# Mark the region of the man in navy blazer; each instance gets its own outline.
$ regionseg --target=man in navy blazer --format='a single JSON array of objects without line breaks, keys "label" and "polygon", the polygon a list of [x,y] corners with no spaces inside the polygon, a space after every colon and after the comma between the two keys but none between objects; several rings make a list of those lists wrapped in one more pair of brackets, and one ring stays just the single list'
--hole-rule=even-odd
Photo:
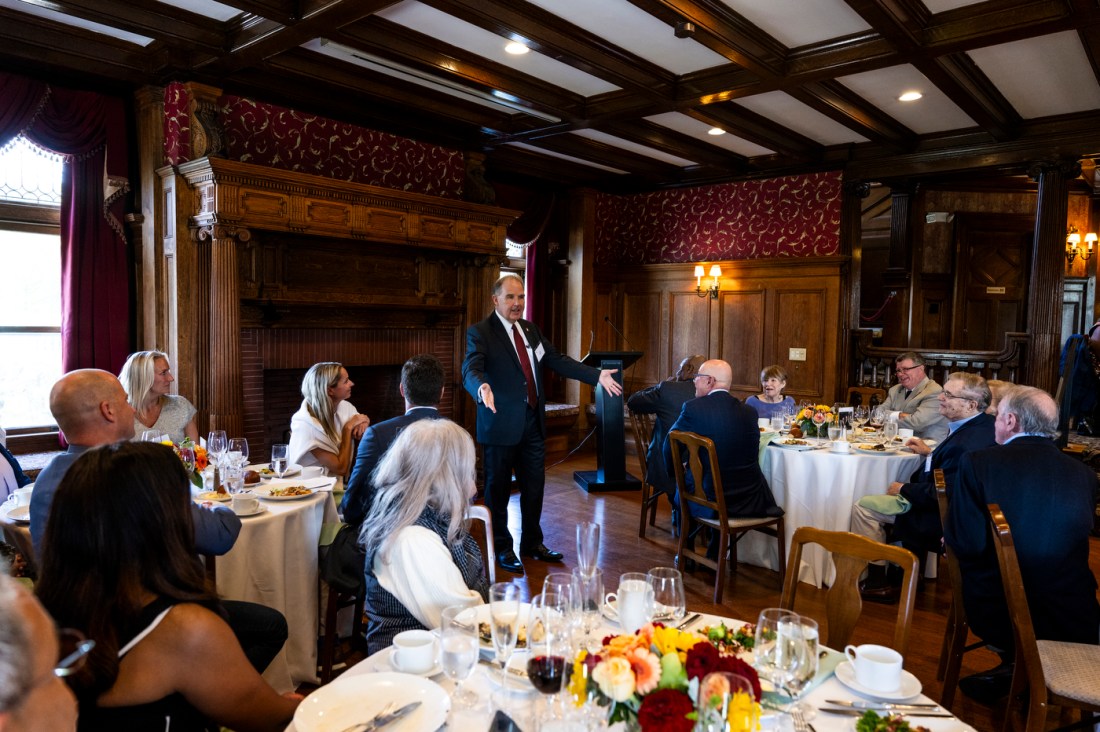
[{"label": "man in navy blazer", "polygon": [[485,503],[492,515],[494,539],[498,565],[509,572],[523,574],[523,567],[513,548],[513,539],[507,527],[507,511],[513,470],[520,493],[521,529],[520,554],[543,561],[560,561],[564,555],[545,546],[540,524],[545,480],[545,385],[542,369],[548,368],[564,377],[602,386],[611,394],[620,395],[623,389],[613,377],[614,370],[600,370],[580,363],[560,353],[533,323],[522,319],[525,301],[524,282],[516,274],[506,274],[497,280],[492,289],[494,312],[467,330],[467,349],[463,367],[464,386],[477,403],[477,440],[482,445],[485,474]]},{"label": "man in navy blazer", "polygon": [[[913,473],[908,482],[893,482],[886,490],[886,495],[901,496],[910,502],[908,512],[894,515],[880,513],[859,503],[854,506],[851,519],[851,531],[882,543],[886,541],[886,526],[893,525],[889,541],[899,542],[920,557],[928,551],[940,552],[943,536],[933,471],[941,469],[949,489],[956,484],[959,461],[969,452],[995,445],[994,418],[985,412],[992,398],[990,390],[983,377],[974,373],[957,372],[949,375],[937,398],[939,413],[947,421],[948,434],[941,443],[930,449],[919,437],[910,438],[906,444],[909,449],[926,457],[920,468]],[[900,577],[895,583],[887,577],[885,564],[870,564],[868,570],[868,576],[860,589],[864,600],[894,603],[900,593]]]},{"label": "man in navy blazer", "polygon": [[376,490],[372,477],[374,470],[393,442],[405,427],[422,419],[437,419],[444,418],[437,410],[443,393],[445,374],[442,364],[433,354],[421,354],[408,359],[402,367],[399,390],[405,402],[406,411],[403,415],[371,425],[366,431],[360,443],[341,507],[344,521],[353,526],[361,525],[370,512]]},{"label": "man in navy blazer", "polygon": [[958,467],[958,486],[952,488],[944,538],[959,559],[963,598],[970,629],[1003,656],[1000,666],[959,680],[961,691],[980,702],[993,703],[1008,693],[1011,680],[1014,638],[989,525],[987,504],[998,504],[1010,525],[1037,640],[1098,644],[1100,633],[1100,608],[1096,596],[1097,583],[1089,565],[1089,546],[1097,489],[1097,476],[1089,466],[1062,453],[1053,440],[1057,433],[1058,407],[1048,393],[1034,387],[1009,386],[999,403],[995,424],[997,445],[967,454]]},{"label": "man in navy blazer", "polygon": [[[715,444],[728,517],[756,517],[781,516],[784,512],[777,505],[759,465],[759,432],[757,411],[731,395],[728,390],[732,381],[732,369],[726,361],[709,359],[700,368],[694,379],[697,398],[687,401],[670,430],[691,432],[710,438]],[[704,462],[704,493],[713,500],[715,493],[709,464]],[[670,442],[666,436],[663,448],[664,458],[668,471],[675,470]]]}]

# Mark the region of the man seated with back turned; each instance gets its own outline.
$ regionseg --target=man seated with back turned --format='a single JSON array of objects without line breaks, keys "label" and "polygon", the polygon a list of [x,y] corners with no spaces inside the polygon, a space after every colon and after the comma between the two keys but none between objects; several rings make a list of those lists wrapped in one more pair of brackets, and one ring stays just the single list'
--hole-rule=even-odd
[{"label": "man seated with back turned", "polygon": [[673,504],[674,516],[678,511],[678,506],[675,502],[676,483],[665,463],[663,452],[664,441],[671,426],[679,416],[684,403],[695,397],[694,377],[706,358],[701,355],[694,355],[683,359],[674,376],[655,385],[634,393],[626,402],[632,413],[656,415],[650,444],[646,454],[647,475],[644,480],[659,491],[666,493]]},{"label": "man seated with back turned", "polygon": [[[894,500],[893,508],[899,510],[908,503],[904,513],[884,513],[876,509],[885,509],[892,503],[881,496],[867,496],[854,505],[851,520],[851,531],[885,544],[887,526],[892,526],[890,541],[900,543],[919,557],[930,551],[940,552],[943,534],[934,479],[934,470],[941,469],[949,489],[956,485],[959,460],[968,452],[994,445],[994,418],[985,412],[992,395],[983,377],[977,374],[957,372],[950,374],[938,397],[939,413],[947,420],[949,435],[931,449],[920,438],[910,438],[905,445],[926,459],[905,483],[894,481],[886,490],[886,496],[900,496],[905,502]],[[900,576],[888,577],[886,563],[869,564],[867,578],[860,588],[863,599],[878,602],[895,603],[900,593]]]},{"label": "man seated with back turned", "polygon": [[949,485],[950,503],[944,538],[959,559],[964,605],[971,630],[1002,656],[1002,663],[991,670],[960,679],[959,688],[976,701],[991,704],[1008,694],[1013,667],[1014,637],[989,526],[987,504],[998,503],[1010,526],[1037,639],[1097,645],[1100,640],[1100,608],[1096,596],[1097,583],[1089,565],[1089,539],[1098,485],[1096,473],[1080,461],[1063,454],[1052,439],[1057,435],[1058,409],[1050,395],[1035,387],[1009,386],[1000,400],[995,425],[997,445],[966,454],[959,464],[957,488]]},{"label": "man seated with back turned", "polygon": [[912,429],[917,437],[942,441],[948,434],[947,422],[939,412],[937,398],[941,390],[941,386],[926,376],[924,358],[914,352],[905,352],[895,359],[895,374],[899,382],[890,389],[883,405],[897,420],[900,428]]},{"label": "man seated with back turned", "polygon": [[[135,413],[119,380],[111,373],[96,369],[81,369],[67,373],[52,387],[49,402],[51,412],[69,444],[68,450],[54,458],[39,475],[32,493],[30,508],[30,531],[36,554],[40,553],[49,511],[58,487],[67,471],[81,455],[92,448],[134,438]],[[285,643],[288,631],[285,617],[276,610],[250,602],[222,601],[229,623],[249,659],[258,671],[263,672]],[[241,520],[226,506],[200,506],[192,501],[191,512],[194,525],[196,552],[205,555],[223,555],[232,548],[241,530]]]},{"label": "man seated with back turned", "polygon": [[442,397],[445,375],[441,362],[432,354],[420,354],[409,359],[402,367],[399,390],[405,401],[406,411],[404,415],[370,425],[361,440],[341,508],[345,523],[359,527],[370,511],[376,489],[373,481],[373,471],[393,442],[405,427],[422,419],[439,419],[444,418],[438,411],[438,405]]},{"label": "man seated with back turned", "polygon": [[[715,445],[728,517],[766,517],[783,515],[783,510],[778,507],[759,465],[759,432],[757,411],[731,395],[728,390],[732,382],[732,368],[724,360],[707,360],[694,378],[696,398],[686,402],[670,431],[692,432],[711,439]],[[715,496],[710,464],[704,460],[703,492],[713,501]],[[674,470],[670,439],[666,438],[663,445],[664,459],[670,473]],[[692,516],[701,509],[692,504]]]}]

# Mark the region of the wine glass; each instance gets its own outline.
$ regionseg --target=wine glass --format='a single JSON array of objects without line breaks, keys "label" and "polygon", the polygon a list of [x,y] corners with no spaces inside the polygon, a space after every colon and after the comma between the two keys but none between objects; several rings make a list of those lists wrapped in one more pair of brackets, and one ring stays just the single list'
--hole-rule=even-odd
[{"label": "wine glass", "polygon": [[573,568],[572,576],[575,599],[579,609],[581,627],[584,638],[584,644],[587,649],[593,632],[599,625],[601,621],[601,605],[604,599],[603,572],[598,568],[594,569],[591,575],[586,575],[578,568]]},{"label": "wine glass", "polygon": [[789,653],[785,653],[782,645],[779,641],[779,627],[781,622],[796,614],[781,608],[766,608],[760,612],[756,626],[753,650],[753,666],[761,677],[770,681],[775,688],[783,688],[790,671],[788,667],[790,660]]},{"label": "wine glass", "polygon": [[230,453],[237,453],[237,459],[243,467],[248,464],[249,450],[248,442],[246,438],[233,438],[229,440],[228,449]]},{"label": "wine glass", "polygon": [[195,453],[193,447],[187,447],[182,446],[178,447],[180,459],[189,477],[194,473],[195,467]]},{"label": "wine glass", "polygon": [[600,527],[598,523],[585,521],[577,524],[576,532],[578,563],[581,572],[590,577],[598,563],[600,536]]},{"label": "wine glass", "polygon": [[442,611],[441,632],[441,653],[443,670],[457,685],[451,696],[455,703],[461,708],[471,708],[478,704],[478,694],[462,687],[476,667],[479,655],[479,640],[477,630],[476,611],[465,605],[452,605]]},{"label": "wine glass", "polygon": [[717,671],[706,675],[700,682],[697,705],[697,723],[693,732],[724,732],[729,729],[758,729],[758,710],[754,702],[754,694],[751,682],[743,676],[729,672]]},{"label": "wine glass", "polygon": [[573,577],[571,573],[557,572],[548,573],[544,580],[543,591],[559,595],[565,600],[565,618],[570,637],[573,632],[579,629],[580,621],[580,610],[578,597],[574,590]]},{"label": "wine glass", "polygon": [[867,408],[863,406],[858,406],[854,408],[852,415],[852,422],[854,427],[861,428],[867,423],[869,417]]},{"label": "wine glass", "polygon": [[537,691],[552,698],[547,703],[551,711],[555,708],[554,700],[561,691],[565,674],[566,658],[571,647],[568,615],[571,600],[560,592],[545,591],[532,599],[528,628],[529,659],[527,665],[528,677]]},{"label": "wine glass", "polygon": [[222,458],[228,447],[228,443],[225,430],[213,430],[209,432],[207,439],[207,450],[213,462],[220,464]]},{"label": "wine glass", "polygon": [[[502,582],[491,585],[489,595],[490,603],[491,635],[494,647],[496,663],[501,664],[502,686],[506,685],[506,676],[507,664],[515,648],[518,633],[520,596],[519,587],[510,582]],[[527,634],[530,641],[530,627]]]},{"label": "wine glass", "polygon": [[159,430],[144,430],[141,441],[155,443],[162,443],[167,440],[167,436]]},{"label": "wine glass", "polygon": [[798,699],[816,675],[818,668],[818,623],[810,618],[792,613],[787,618],[780,620],[777,630],[777,642],[780,647],[780,653],[787,655],[787,661],[783,664],[787,670],[782,685],[791,702],[786,711],[797,708],[806,717],[813,718],[813,708]]},{"label": "wine glass", "polygon": [[282,478],[288,469],[288,444],[272,444],[271,461],[271,468],[279,478]]},{"label": "wine glass", "polygon": [[893,442],[898,433],[899,425],[896,420],[890,419],[884,424],[883,429],[884,439],[887,445],[892,445]]},{"label": "wine glass", "polygon": [[654,597],[654,609],[653,620],[676,624],[686,615],[686,600],[683,580],[681,572],[675,568],[663,567],[651,568],[647,574],[647,581],[653,589]]}]

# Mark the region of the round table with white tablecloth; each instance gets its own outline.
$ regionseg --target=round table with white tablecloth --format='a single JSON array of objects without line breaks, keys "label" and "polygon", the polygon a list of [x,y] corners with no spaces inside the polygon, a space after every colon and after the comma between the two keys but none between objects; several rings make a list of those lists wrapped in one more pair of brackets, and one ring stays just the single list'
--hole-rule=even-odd
[{"label": "round table with white tablecloth", "polygon": [[[785,511],[786,545],[789,551],[794,531],[801,526],[812,526],[827,530],[848,531],[853,504],[863,496],[884,493],[891,482],[907,480],[924,458],[904,450],[880,455],[854,449],[848,454],[839,454],[826,449],[791,449],[772,444],[766,450],[762,462],[762,469],[777,502]],[[737,544],[738,560],[759,566],[777,569],[777,546],[775,540],[756,532],[750,532]],[[801,567],[797,569],[800,580],[819,586],[833,582],[835,570],[829,554],[815,544],[804,548]],[[787,572],[796,570],[788,565]]]}]

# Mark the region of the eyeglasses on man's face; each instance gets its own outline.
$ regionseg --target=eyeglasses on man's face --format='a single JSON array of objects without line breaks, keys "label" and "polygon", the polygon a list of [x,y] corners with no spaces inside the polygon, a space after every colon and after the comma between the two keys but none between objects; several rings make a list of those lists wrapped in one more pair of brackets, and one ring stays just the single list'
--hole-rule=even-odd
[{"label": "eyeglasses on man's face", "polygon": [[941,393],[947,399],[958,399],[968,401],[977,401],[970,397],[963,395],[959,395],[953,394],[944,388]]},{"label": "eyeglasses on man's face", "polygon": [[715,377],[712,376],[708,374],[698,374],[692,378],[694,379],[692,380],[698,380],[702,378],[714,380]]},{"label": "eyeglasses on man's face", "polygon": [[908,373],[908,372],[922,367],[922,363],[917,365],[909,366],[908,367],[902,366],[896,366],[895,370],[895,374],[899,376]]}]

